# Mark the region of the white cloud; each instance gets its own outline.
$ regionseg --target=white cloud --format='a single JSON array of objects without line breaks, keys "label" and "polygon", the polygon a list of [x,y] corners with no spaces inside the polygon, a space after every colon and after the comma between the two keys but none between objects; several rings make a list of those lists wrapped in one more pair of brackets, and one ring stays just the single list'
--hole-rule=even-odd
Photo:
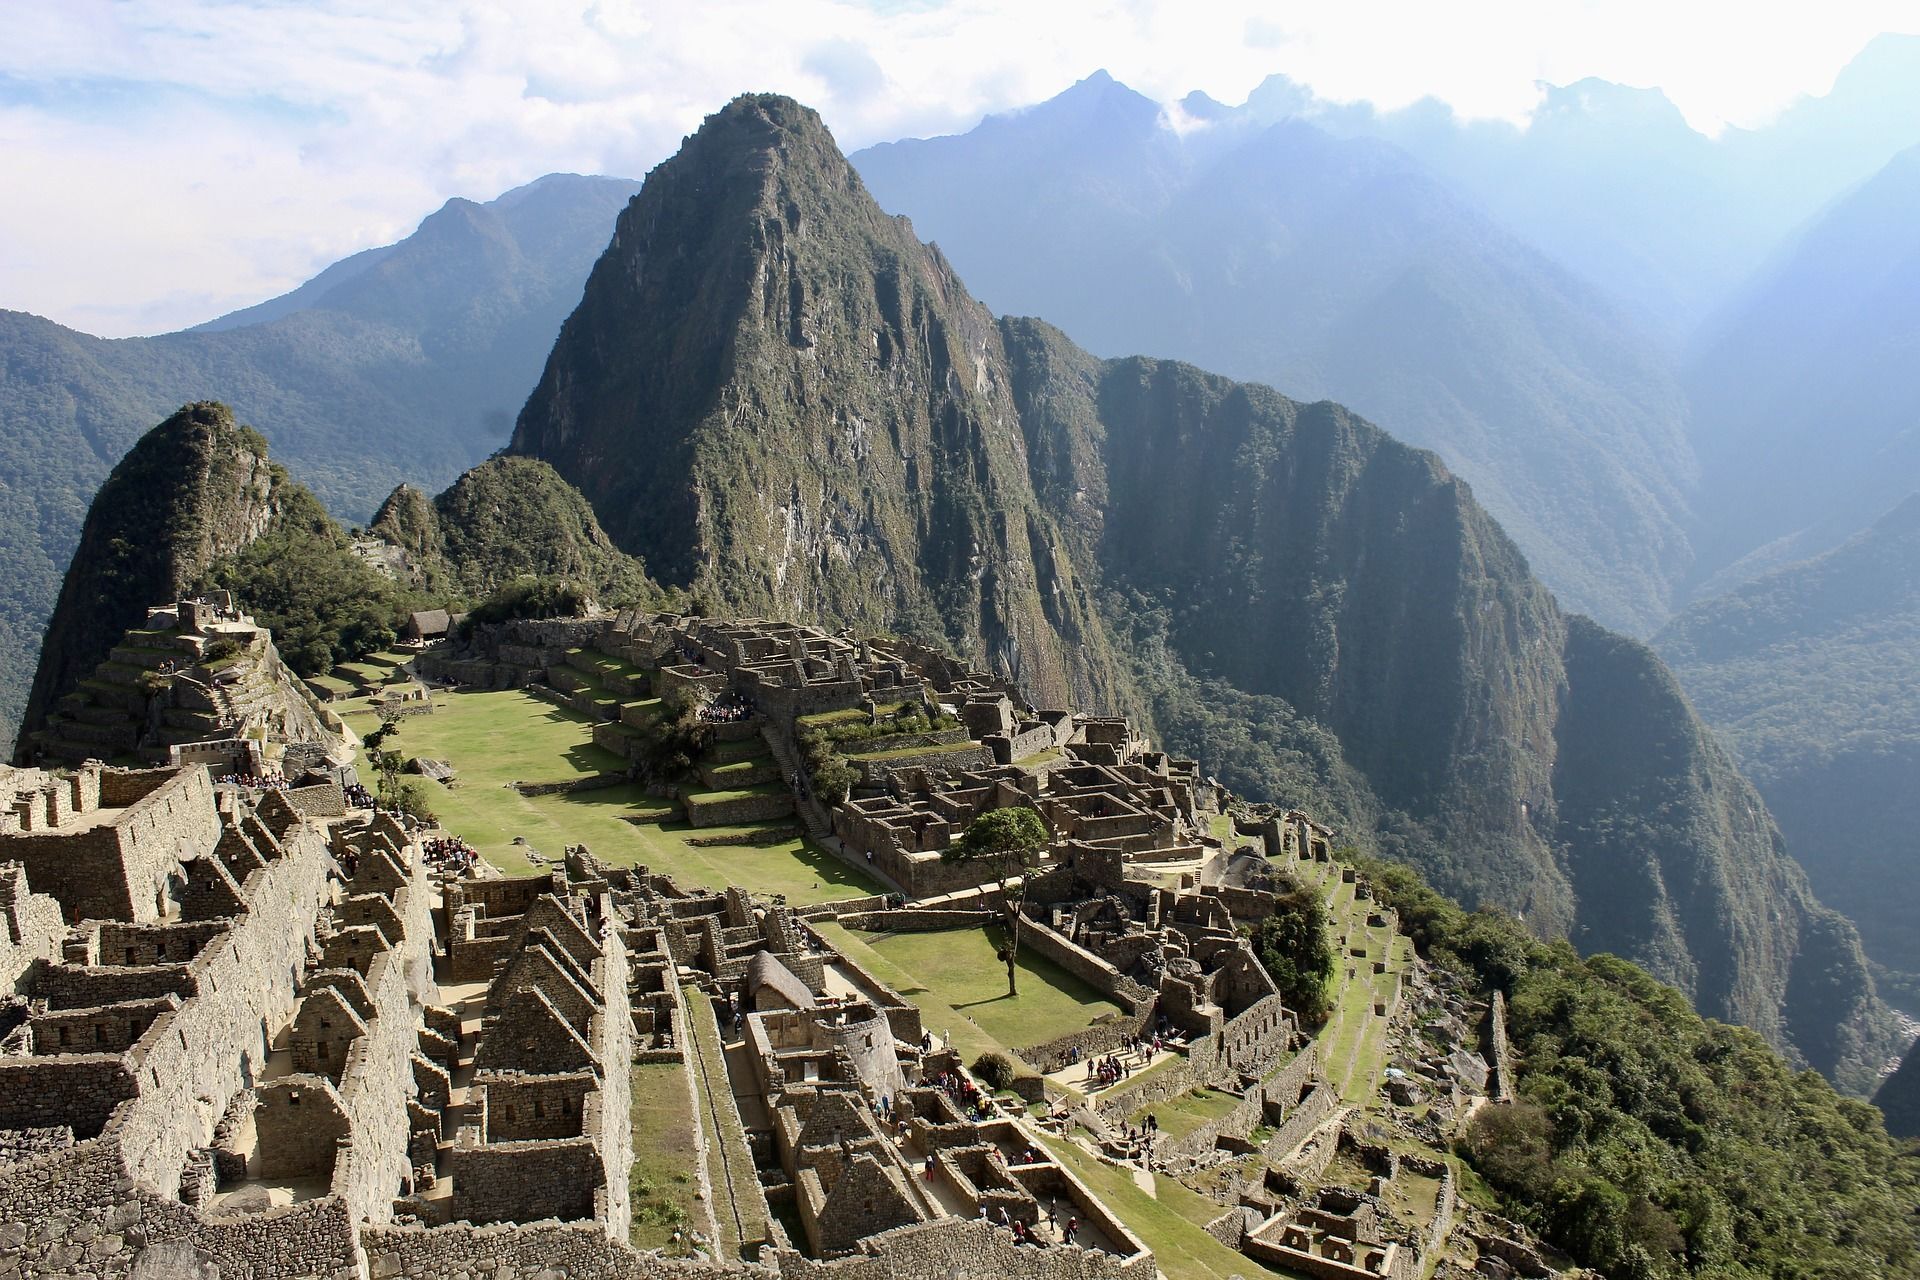
[{"label": "white cloud", "polygon": [[1427,0],[1232,0],[1179,4],[1121,0],[950,0],[944,3],[859,3],[854,0],[521,0],[517,3],[342,0],[254,4],[217,0],[0,0],[0,306],[32,310],[95,333],[123,334],[175,328],[283,291],[347,252],[397,238],[449,195],[485,198],[550,170],[642,174],[729,97],[746,90],[787,91],[818,107],[848,149],[892,137],[966,129],[984,113],[1042,99],[1098,67],[1164,103],[1195,89],[1235,103],[1268,73],[1283,72],[1327,97],[1396,106],[1432,94],[1470,115],[1522,118],[1538,97],[1535,83],[1594,76],[1665,88],[1697,126],[1762,119],[1799,93],[1818,92],[1873,33],[1912,22],[1910,5],[1889,0],[1843,0],[1771,14],[1728,0],[1492,0],[1444,5]]}]

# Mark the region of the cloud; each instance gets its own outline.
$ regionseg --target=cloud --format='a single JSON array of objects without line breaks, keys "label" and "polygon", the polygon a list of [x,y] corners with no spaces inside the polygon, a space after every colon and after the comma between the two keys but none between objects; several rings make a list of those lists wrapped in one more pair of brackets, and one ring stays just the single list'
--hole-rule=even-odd
[{"label": "cloud", "polygon": [[1664,87],[1696,124],[1762,118],[1800,92],[1818,91],[1873,32],[1909,21],[1899,0],[1834,0],[1807,15],[1761,16],[1744,1],[1538,0],[1292,0],[1279,22],[1273,0],[1221,0],[1202,6],[1134,0],[638,0],[259,0],[5,0],[0,45],[0,306],[32,310],[87,330],[117,335],[179,327],[287,290],[339,256],[399,237],[451,195],[484,199],[552,170],[642,175],[730,97],[747,90],[787,91],[817,107],[848,149],[889,138],[964,130],[985,114],[1047,98],[1101,65],[1145,94],[1170,104],[1194,88],[1235,103],[1268,74],[1281,71],[1325,97],[1394,107],[1431,94],[1465,115],[1522,118],[1537,100],[1536,80],[1566,83],[1588,75]]},{"label": "cloud", "polygon": [[886,86],[886,75],[865,46],[853,40],[837,39],[820,43],[809,51],[801,64],[803,69],[818,77],[834,98],[848,102],[858,102],[870,99]]}]

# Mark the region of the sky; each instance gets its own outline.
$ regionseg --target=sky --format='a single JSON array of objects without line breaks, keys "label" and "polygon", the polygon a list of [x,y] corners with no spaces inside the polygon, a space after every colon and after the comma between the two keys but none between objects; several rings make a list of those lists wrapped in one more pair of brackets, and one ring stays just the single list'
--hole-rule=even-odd
[{"label": "sky", "polygon": [[170,331],[281,294],[348,253],[401,238],[450,196],[484,200],[550,171],[641,176],[737,92],[784,91],[818,108],[846,150],[894,138],[964,131],[986,114],[1044,100],[1098,68],[1163,103],[1196,89],[1237,104],[1268,74],[1283,73],[1327,99],[1396,107],[1430,95],[1464,116],[1524,121],[1543,85],[1592,77],[1663,89],[1698,130],[1763,124],[1801,95],[1818,94],[1877,32],[1920,30],[1915,0],[1336,0],[512,0],[0,0],[0,304],[107,337]]}]

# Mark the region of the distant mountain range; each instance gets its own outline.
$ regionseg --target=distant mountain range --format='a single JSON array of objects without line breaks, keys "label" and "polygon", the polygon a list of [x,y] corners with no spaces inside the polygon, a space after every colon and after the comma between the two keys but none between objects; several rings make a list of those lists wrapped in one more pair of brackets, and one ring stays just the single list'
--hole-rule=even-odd
[{"label": "distant mountain range", "polygon": [[220,399],[271,437],[276,459],[298,465],[303,478],[334,513],[363,522],[402,480],[438,487],[502,444],[594,259],[605,247],[614,216],[639,185],[626,180],[553,175],[484,204],[451,200],[405,241],[348,258],[288,295],[187,331],[150,338],[102,340],[24,313],[0,312],[0,505],[0,727],[10,736],[20,714],[41,638],[89,501],[111,467],[145,431],[185,402]]},{"label": "distant mountain range", "polygon": [[[1920,975],[1920,764],[1920,497],[1916,495],[1852,540],[1818,558],[1783,567],[1686,611],[1662,632],[1655,643],[1685,684],[1705,718],[1724,732],[1744,770],[1757,784],[1821,897],[1857,921],[1870,956],[1906,975]],[[1920,998],[1920,981],[1908,976],[1901,986]]]},{"label": "distant mountain range", "polygon": [[1742,580],[1771,566],[1828,550],[1920,489],[1920,146],[1903,152],[1796,236],[1701,335],[1685,373],[1694,413],[1693,433],[1703,472],[1697,536],[1703,593]]},{"label": "distant mountain range", "polygon": [[1043,315],[1100,355],[1140,353],[1189,360],[1277,387],[1298,399],[1334,398],[1448,458],[1571,606],[1637,632],[1657,626],[1673,588],[1690,568],[1684,499],[1694,479],[1683,395],[1667,359],[1617,304],[1506,230],[1401,151],[1373,139],[1339,138],[1297,118],[1266,126],[1241,111],[1182,133],[1158,106],[1101,73],[1031,110],[989,119],[968,135],[871,147],[852,158],[883,207],[910,216],[999,311]]}]

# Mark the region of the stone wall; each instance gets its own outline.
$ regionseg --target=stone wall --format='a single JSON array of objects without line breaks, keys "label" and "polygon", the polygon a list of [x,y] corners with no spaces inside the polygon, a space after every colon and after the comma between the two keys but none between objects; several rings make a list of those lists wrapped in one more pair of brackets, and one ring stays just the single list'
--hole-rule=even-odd
[{"label": "stone wall", "polygon": [[105,1137],[0,1169],[0,1273],[13,1265],[20,1274],[107,1275],[190,1278],[215,1274],[266,1280],[358,1280],[355,1226],[344,1203],[330,1196],[233,1221],[207,1220],[187,1206],[135,1184],[112,1137]]},{"label": "stone wall", "polygon": [[1232,1087],[1241,1076],[1263,1076],[1293,1044],[1295,1024],[1276,995],[1260,1001],[1222,1026],[1221,1031],[1197,1038],[1187,1046],[1186,1056],[1106,1093],[1095,1103],[1096,1114],[1108,1123],[1120,1123],[1136,1111],[1201,1086]]},{"label": "stone wall", "polygon": [[75,830],[23,833],[7,838],[6,859],[24,864],[34,891],[55,897],[69,923],[91,918],[149,922],[165,916],[170,877],[177,873],[181,852],[210,850],[220,837],[220,824],[207,771],[198,765],[177,769],[125,771],[108,769],[101,774],[101,807],[123,809],[95,826]]},{"label": "stone wall", "polygon": [[1494,1101],[1504,1103],[1513,1101],[1515,1080],[1513,1074],[1512,1056],[1507,1032],[1506,1005],[1504,994],[1496,989],[1492,996],[1489,1013],[1489,1050],[1493,1065],[1491,1097]]},{"label": "stone wall", "polygon": [[249,911],[194,958],[197,994],[170,1017],[158,1020],[142,1040],[146,1052],[135,1052],[141,1094],[116,1118],[125,1159],[134,1174],[169,1196],[176,1190],[187,1149],[208,1145],[229,1097],[263,1074],[268,1051],[263,1030],[282,1024],[295,1005],[295,977],[303,967],[321,903],[329,896],[333,862],[318,831],[302,827],[289,834],[280,858],[249,876],[245,888]]},{"label": "stone wall", "polygon": [[1145,1012],[1156,999],[1156,993],[1142,984],[1120,973],[1110,964],[1044,923],[1027,914],[1021,926],[1021,946],[1032,950],[1098,990],[1135,1015]]},{"label": "stone wall", "polygon": [[839,915],[839,922],[848,929],[879,933],[890,932],[934,932],[967,928],[980,928],[999,918],[1000,913],[991,911],[920,909],[905,908],[899,909],[850,913]]},{"label": "stone wall", "polygon": [[791,794],[783,790],[761,794],[753,794],[725,800],[695,802],[689,799],[686,804],[689,824],[696,828],[750,823],[788,817],[794,813],[794,803]]},{"label": "stone wall", "polygon": [[896,772],[919,771],[965,773],[994,767],[995,762],[989,749],[978,743],[968,743],[961,746],[935,748],[905,756],[878,759],[851,757],[849,761],[859,770],[865,783],[872,785],[884,785]]},{"label": "stone wall", "polygon": [[49,895],[33,892],[24,866],[0,862],[0,997],[14,993],[25,974],[36,961],[57,959],[65,926],[58,900]]}]

